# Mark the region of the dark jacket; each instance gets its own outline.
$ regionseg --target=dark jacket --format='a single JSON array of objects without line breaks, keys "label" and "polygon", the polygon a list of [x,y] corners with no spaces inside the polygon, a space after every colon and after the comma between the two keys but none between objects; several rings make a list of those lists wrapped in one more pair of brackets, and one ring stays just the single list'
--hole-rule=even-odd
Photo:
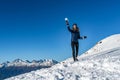
[{"label": "dark jacket", "polygon": [[74,42],[78,42],[78,39],[82,39],[82,37],[80,37],[80,32],[79,31],[75,31],[69,28],[71,27],[69,26],[68,25],[68,29],[71,33],[71,41]]}]

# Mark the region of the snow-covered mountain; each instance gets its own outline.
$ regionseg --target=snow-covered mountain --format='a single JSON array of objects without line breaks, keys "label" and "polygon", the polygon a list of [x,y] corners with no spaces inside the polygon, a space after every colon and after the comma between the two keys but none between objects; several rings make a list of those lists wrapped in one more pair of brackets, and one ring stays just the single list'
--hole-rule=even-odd
[{"label": "snow-covered mountain", "polygon": [[57,61],[50,59],[52,60],[46,60],[48,59],[42,60],[35,60],[31,61],[25,60],[26,61],[19,59],[15,59],[14,61],[10,62],[8,61],[1,64],[0,65],[0,80],[2,80],[6,78],[14,76],[28,72],[35,70],[37,70],[43,68],[47,68],[52,66],[58,63]]},{"label": "snow-covered mountain", "polygon": [[27,73],[14,77],[12,77],[5,80],[120,80],[120,34],[116,34],[106,38],[98,42],[94,47],[89,50],[84,54],[78,57],[79,61],[75,62],[74,63],[72,58],[70,58],[53,66],[49,68],[43,69],[38,70],[30,72],[31,73]]},{"label": "snow-covered mountain", "polygon": [[104,39],[100,41],[92,48],[86,52],[87,56],[90,55],[96,54],[104,51],[112,49],[118,47],[120,47],[120,34],[115,34],[117,35],[113,35]]}]

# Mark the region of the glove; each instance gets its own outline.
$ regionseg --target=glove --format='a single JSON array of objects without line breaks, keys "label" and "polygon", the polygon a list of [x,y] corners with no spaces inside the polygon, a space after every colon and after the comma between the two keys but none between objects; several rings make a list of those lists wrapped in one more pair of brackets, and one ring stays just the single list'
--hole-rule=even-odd
[{"label": "glove", "polygon": [[88,36],[84,36],[84,39],[88,38],[86,37]]},{"label": "glove", "polygon": [[69,25],[69,23],[70,22],[66,21],[66,25]]},{"label": "glove", "polygon": [[66,25],[70,25],[69,24],[68,18],[65,18]]}]

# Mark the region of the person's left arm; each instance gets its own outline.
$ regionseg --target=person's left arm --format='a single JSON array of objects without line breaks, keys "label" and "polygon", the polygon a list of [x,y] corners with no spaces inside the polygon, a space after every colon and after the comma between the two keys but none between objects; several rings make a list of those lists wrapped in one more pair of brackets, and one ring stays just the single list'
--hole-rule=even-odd
[{"label": "person's left arm", "polygon": [[78,32],[78,39],[86,39],[88,37],[86,36],[80,36],[80,32]]}]

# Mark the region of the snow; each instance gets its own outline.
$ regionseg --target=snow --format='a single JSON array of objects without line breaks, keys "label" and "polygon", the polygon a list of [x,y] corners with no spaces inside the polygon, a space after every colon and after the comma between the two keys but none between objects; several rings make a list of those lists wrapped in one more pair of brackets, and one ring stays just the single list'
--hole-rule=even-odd
[{"label": "snow", "polygon": [[68,21],[68,18],[65,18],[65,21]]},{"label": "snow", "polygon": [[10,62],[8,62],[8,61],[1,64],[0,65],[0,80],[1,80],[11,77],[25,73],[29,72],[43,68],[47,68],[52,66],[58,63],[57,61],[50,59],[52,60],[46,60],[48,59],[42,60],[34,60],[30,61],[26,60],[25,61],[20,59],[15,59],[14,61]]},{"label": "snow", "polygon": [[111,49],[118,47],[120,47],[120,34],[117,34],[110,36],[100,41],[92,48],[85,53],[89,55],[90,55],[98,53]]},{"label": "snow", "polygon": [[73,60],[74,59],[70,58],[55,65],[49,68],[43,69],[38,70],[30,72],[31,73],[27,73],[14,77],[12,77],[5,80],[120,80],[120,34],[116,34],[104,39],[97,43],[94,47],[89,50],[84,54],[78,57],[79,61],[73,62]]},{"label": "snow", "polygon": [[33,61],[25,60],[26,61],[19,59],[15,59],[14,61],[10,62],[8,61],[1,64],[0,63],[0,68],[4,67],[2,66],[6,67],[17,66],[17,67],[22,66],[51,66],[59,62],[56,61],[51,59],[47,60],[49,59],[41,60],[31,60]]}]

